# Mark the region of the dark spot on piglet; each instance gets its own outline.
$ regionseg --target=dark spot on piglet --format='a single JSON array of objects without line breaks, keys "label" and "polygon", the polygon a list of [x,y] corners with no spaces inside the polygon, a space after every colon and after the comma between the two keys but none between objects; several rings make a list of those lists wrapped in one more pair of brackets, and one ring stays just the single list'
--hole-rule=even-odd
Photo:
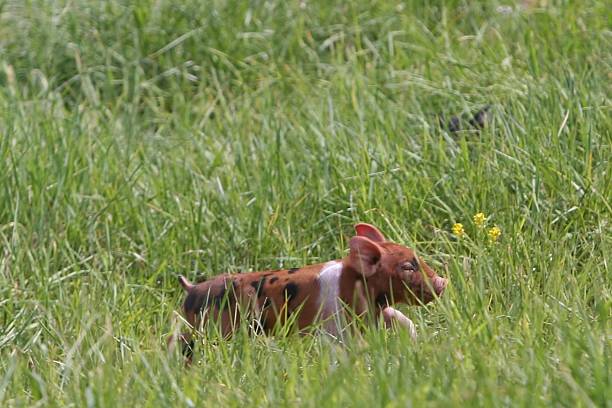
[{"label": "dark spot on piglet", "polygon": [[225,295],[226,295],[226,291],[225,288],[222,288],[219,293],[215,296],[214,295],[213,301],[217,308],[221,308],[223,306],[227,306],[226,303],[227,303]]},{"label": "dark spot on piglet", "polygon": [[268,308],[272,305],[272,301],[271,298],[267,297],[266,297],[262,305],[262,310],[264,310]]},{"label": "dark spot on piglet", "polygon": [[204,301],[203,297],[199,295],[194,293],[191,293],[187,295],[187,296],[184,303],[184,310],[187,311],[197,313],[201,310]]},{"label": "dark spot on piglet", "polygon": [[278,277],[272,277],[269,282],[271,284],[275,283],[278,279]]},{"label": "dark spot on piglet", "polygon": [[288,273],[291,274],[298,272],[300,268],[292,268],[288,270]]},{"label": "dark spot on piglet", "polygon": [[271,298],[266,297],[263,302],[260,309],[253,322],[254,323],[251,327],[254,334],[260,334],[264,332],[268,327],[268,313],[267,309],[271,308],[272,302]]},{"label": "dark spot on piglet", "polygon": [[386,293],[381,293],[376,297],[375,302],[379,307],[384,307],[388,306],[390,302],[389,303],[388,294]]},{"label": "dark spot on piglet", "polygon": [[263,294],[263,289],[266,279],[265,275],[264,277],[263,275],[259,280],[251,282],[251,286],[256,290],[256,296],[259,297]]},{"label": "dark spot on piglet", "polygon": [[298,290],[298,285],[292,282],[290,282],[285,286],[283,291],[285,299],[289,302],[290,301],[297,296]]}]

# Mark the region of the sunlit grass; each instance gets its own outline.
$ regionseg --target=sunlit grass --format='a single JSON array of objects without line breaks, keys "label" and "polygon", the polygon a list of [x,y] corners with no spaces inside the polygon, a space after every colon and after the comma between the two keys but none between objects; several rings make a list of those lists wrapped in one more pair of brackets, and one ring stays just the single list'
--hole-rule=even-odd
[{"label": "sunlit grass", "polygon": [[[0,406],[206,406],[210,405],[401,406],[508,405],[606,406],[610,404],[610,301],[611,199],[610,33],[606,2],[420,2],[363,2],[335,5],[326,2],[150,1],[9,1],[0,3]],[[417,325],[419,339],[369,326],[338,341],[326,337],[286,335],[252,337],[243,329],[230,341],[200,338],[193,367],[185,369],[178,353],[167,353],[166,339],[176,325],[182,294],[175,275],[197,276],[296,266],[342,257],[355,221],[374,223],[393,240],[411,245],[451,283],[441,300],[426,307],[402,309]],[[452,133],[440,127],[440,118],[470,115],[490,104],[486,128]]]}]

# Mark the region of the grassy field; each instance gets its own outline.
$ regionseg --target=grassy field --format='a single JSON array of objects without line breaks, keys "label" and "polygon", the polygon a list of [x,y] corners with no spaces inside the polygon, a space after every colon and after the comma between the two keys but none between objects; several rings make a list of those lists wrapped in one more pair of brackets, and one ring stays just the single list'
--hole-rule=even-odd
[{"label": "grassy field", "polygon": [[[611,340],[612,158],[612,47],[611,14],[606,1],[364,1],[333,5],[325,1],[176,1],[11,0],[0,2],[0,406],[367,406],[612,406]],[[323,336],[249,336],[241,331],[232,341],[201,341],[192,368],[184,368],[178,353],[168,354],[164,340],[173,329],[183,294],[175,278],[295,266],[343,257],[355,221],[374,223],[393,240],[415,247],[451,284],[440,301],[427,307],[403,309],[416,323],[420,338],[414,345],[406,334],[369,327],[338,342]],[[490,104],[486,129],[452,133],[438,125],[441,117],[471,114]],[[487,214],[486,226],[478,227],[472,219],[478,211]],[[497,225],[503,234],[493,243],[487,231]],[[452,233],[454,223],[464,224],[463,237]]]}]

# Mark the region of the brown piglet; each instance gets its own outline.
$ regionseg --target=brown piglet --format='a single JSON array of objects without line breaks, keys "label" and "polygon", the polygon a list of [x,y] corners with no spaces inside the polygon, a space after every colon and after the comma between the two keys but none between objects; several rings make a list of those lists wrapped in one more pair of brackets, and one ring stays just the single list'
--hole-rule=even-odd
[{"label": "brown piglet", "polygon": [[178,281],[186,293],[183,309],[185,319],[191,327],[190,331],[180,335],[183,351],[190,362],[193,351],[193,330],[212,320],[218,324],[223,336],[228,336],[244,323],[256,331],[268,333],[277,325],[286,323],[289,316],[301,331],[306,330],[316,324],[332,335],[337,335],[342,328],[340,316],[344,319],[366,314],[380,315],[387,326],[396,324],[409,330],[412,337],[416,336],[414,325],[404,314],[391,306],[395,303],[418,305],[430,302],[442,294],[447,284],[447,279],[440,277],[410,248],[388,241],[376,227],[365,223],[355,225],[356,234],[349,241],[350,251],[345,258],[318,264],[282,270],[220,275],[194,285],[181,275]]}]

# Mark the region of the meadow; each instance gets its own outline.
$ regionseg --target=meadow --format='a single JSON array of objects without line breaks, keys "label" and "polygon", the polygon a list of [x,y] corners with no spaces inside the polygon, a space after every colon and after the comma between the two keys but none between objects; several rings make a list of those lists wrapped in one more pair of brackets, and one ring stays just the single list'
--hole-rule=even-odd
[{"label": "meadow", "polygon": [[[612,158],[612,40],[610,4],[603,0],[460,1],[331,1],[7,0],[0,2],[0,406],[147,407],[170,406],[416,406],[552,406],[571,407],[612,406],[611,340]],[[175,327],[183,295],[176,278],[179,273],[193,279],[221,273],[293,267],[344,257],[354,222],[374,223],[392,240],[414,247],[450,284],[441,299],[424,307],[401,308],[416,323],[419,339],[414,344],[406,333],[364,324],[361,331],[340,339],[291,333],[252,337],[243,329],[232,340],[200,339],[192,368],[184,367],[179,352],[168,352],[165,340]],[[483,130],[468,125],[469,115],[490,106]],[[452,115],[466,119],[460,131],[450,132],[447,125]],[[473,220],[476,213],[485,214],[484,225]],[[495,226],[502,235],[489,236]]]}]

